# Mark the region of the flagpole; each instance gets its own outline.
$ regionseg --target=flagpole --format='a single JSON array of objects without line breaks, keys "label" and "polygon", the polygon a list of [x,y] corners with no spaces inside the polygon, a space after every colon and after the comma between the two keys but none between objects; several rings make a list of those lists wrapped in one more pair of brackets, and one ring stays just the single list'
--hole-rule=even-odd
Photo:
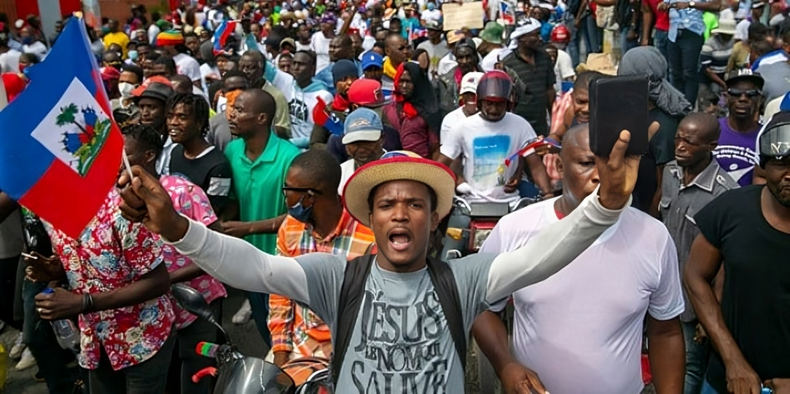
[{"label": "flagpole", "polygon": [[124,149],[123,148],[122,153],[122,157],[123,163],[128,172],[130,176],[130,182],[134,177],[128,157]]}]

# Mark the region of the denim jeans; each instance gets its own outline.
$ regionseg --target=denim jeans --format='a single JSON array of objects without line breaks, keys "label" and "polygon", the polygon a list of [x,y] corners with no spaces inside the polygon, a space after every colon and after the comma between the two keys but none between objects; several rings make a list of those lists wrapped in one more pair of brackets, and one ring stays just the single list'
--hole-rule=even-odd
[{"label": "denim jeans", "polygon": [[682,329],[685,343],[686,359],[686,367],[684,387],[684,394],[699,394],[702,384],[705,379],[710,352],[710,346],[708,340],[704,339],[702,343],[695,341],[694,339],[696,332],[697,320],[690,322],[681,322]]},{"label": "denim jeans", "polygon": [[23,341],[30,350],[36,360],[41,375],[45,380],[50,394],[72,394],[79,373],[77,368],[67,369],[66,365],[75,359],[74,354],[70,351],[61,348],[57,341],[53,330],[49,322],[42,320],[35,307],[35,296],[47,287],[47,283],[41,282],[35,282],[25,279],[23,283],[22,289],[24,316],[23,333]]},{"label": "denim jeans", "polygon": [[702,36],[688,30],[680,29],[677,35],[676,42],[668,41],[667,46],[669,69],[670,67],[670,80],[673,86],[683,93],[688,101],[693,104],[696,102],[699,86],[699,57],[704,41]]},{"label": "denim jeans", "polygon": [[582,19],[578,30],[574,25],[574,15],[566,14],[565,24],[569,31],[571,39],[567,47],[567,51],[571,57],[574,68],[581,62],[581,51],[580,47],[581,39],[585,40],[586,54],[593,53],[597,53],[601,52],[602,30],[598,28],[596,20],[590,15]]},{"label": "denim jeans", "polygon": [[668,61],[667,45],[668,41],[668,31],[665,31],[656,29],[654,33],[653,44],[659,51],[664,57],[665,61],[669,62]]},{"label": "denim jeans", "polygon": [[624,56],[630,50],[638,46],[639,44],[639,37],[633,40],[628,40],[628,35],[629,27],[625,25],[620,31],[620,43],[621,55]]},{"label": "denim jeans", "polygon": [[268,321],[269,307],[268,303],[269,299],[269,294],[246,292],[252,311],[252,317],[262,338],[269,348],[271,347],[271,336],[268,327]]},{"label": "denim jeans", "polygon": [[104,347],[100,345],[101,356],[98,368],[88,372],[90,394],[143,394],[164,393],[170,361],[176,338],[174,331],[154,356],[143,362],[117,371],[113,370]]},{"label": "denim jeans", "polygon": [[[702,394],[720,394],[705,380],[703,380],[702,389],[697,393]],[[685,392],[688,393],[688,391]]]}]

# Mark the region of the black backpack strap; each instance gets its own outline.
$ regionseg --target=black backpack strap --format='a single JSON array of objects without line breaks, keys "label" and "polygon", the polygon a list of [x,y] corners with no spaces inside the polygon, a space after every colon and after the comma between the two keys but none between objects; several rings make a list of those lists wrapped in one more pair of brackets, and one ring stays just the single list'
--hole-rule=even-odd
[{"label": "black backpack strap", "polygon": [[427,261],[428,271],[432,282],[436,292],[458,355],[462,366],[466,368],[467,339],[461,307],[460,298],[454,275],[448,263],[432,257],[428,257]]},{"label": "black backpack strap", "polygon": [[335,340],[330,367],[333,384],[337,384],[339,374],[347,349],[350,344],[352,333],[364,295],[364,288],[375,255],[366,254],[352,260],[347,263],[338,303],[336,321],[337,326],[334,334]]}]

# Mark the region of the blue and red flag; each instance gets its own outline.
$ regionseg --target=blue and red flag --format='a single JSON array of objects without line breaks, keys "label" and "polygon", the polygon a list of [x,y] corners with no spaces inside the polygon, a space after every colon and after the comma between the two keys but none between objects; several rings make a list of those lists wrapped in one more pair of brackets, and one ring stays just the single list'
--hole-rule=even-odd
[{"label": "blue and red flag", "polygon": [[237,21],[223,21],[214,33],[213,40],[213,50],[214,54],[218,54],[223,52],[228,38],[235,32],[236,28]]},{"label": "blue and red flag", "polygon": [[513,8],[510,4],[505,1],[500,1],[500,17],[506,25],[511,25],[515,24],[515,13]]},{"label": "blue and red flag", "polygon": [[95,216],[116,181],[120,166],[123,147],[123,140],[119,129],[111,117],[111,111],[98,66],[92,54],[83,19],[73,17],[67,24],[46,59],[41,63],[30,68],[27,75],[30,80],[28,87],[0,113],[0,189],[24,206],[69,236],[77,238]]}]

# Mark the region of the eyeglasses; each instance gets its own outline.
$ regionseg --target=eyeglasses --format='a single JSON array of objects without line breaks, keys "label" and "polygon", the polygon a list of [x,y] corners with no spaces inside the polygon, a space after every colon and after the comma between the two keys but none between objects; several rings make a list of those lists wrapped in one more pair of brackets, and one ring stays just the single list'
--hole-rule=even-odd
[{"label": "eyeglasses", "polygon": [[730,96],[735,97],[742,97],[740,96],[745,95],[749,98],[753,98],[757,97],[761,95],[761,91],[757,89],[755,89],[745,90],[732,88],[727,91]]},{"label": "eyeglasses", "polygon": [[311,196],[315,195],[319,195],[323,194],[319,191],[311,188],[301,188],[297,187],[283,186],[282,188],[282,192],[284,196],[287,196],[287,192],[305,193]]}]

